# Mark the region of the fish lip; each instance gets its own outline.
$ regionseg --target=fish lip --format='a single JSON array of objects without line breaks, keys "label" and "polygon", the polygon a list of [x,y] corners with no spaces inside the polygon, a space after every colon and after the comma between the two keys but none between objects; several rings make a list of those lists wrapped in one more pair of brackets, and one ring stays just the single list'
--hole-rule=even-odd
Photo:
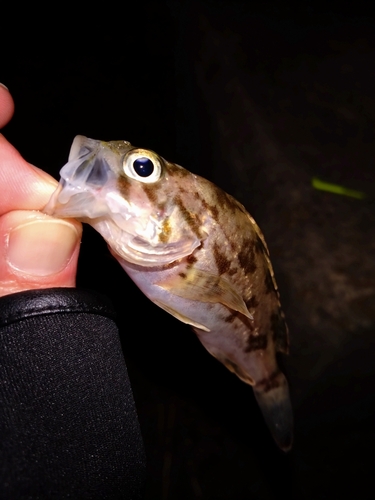
[{"label": "fish lip", "polygon": [[64,218],[75,218],[78,220],[88,222],[92,219],[96,219],[106,215],[108,210],[105,200],[101,200],[101,203],[98,202],[97,190],[90,188],[79,189],[74,185],[64,179],[62,179],[42,212],[52,216]]},{"label": "fish lip", "polygon": [[63,183],[64,182],[60,181],[56,189],[51,196],[47,204],[43,209],[42,211],[46,214],[51,216],[55,216],[59,214],[56,213],[56,209],[59,204],[58,201],[59,194],[60,194],[63,188]]},{"label": "fish lip", "polygon": [[61,179],[59,184],[43,211],[49,215],[60,217],[73,217],[81,220],[98,218],[105,215],[108,210],[105,200],[105,194],[115,181],[115,175],[100,148],[105,149],[103,144],[99,141],[81,136],[76,136],[71,147],[68,161],[62,168],[60,172]]},{"label": "fish lip", "polygon": [[91,139],[82,135],[76,135],[71,146],[69,155],[68,159],[68,163],[77,159],[89,153],[96,153],[99,148],[102,142],[94,139]]}]

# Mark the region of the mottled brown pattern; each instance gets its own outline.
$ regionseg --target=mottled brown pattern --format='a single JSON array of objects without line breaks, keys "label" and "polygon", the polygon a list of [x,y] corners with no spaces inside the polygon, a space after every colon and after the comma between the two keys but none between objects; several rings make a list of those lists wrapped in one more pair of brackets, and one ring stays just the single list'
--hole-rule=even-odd
[{"label": "mottled brown pattern", "polygon": [[[284,426],[292,425],[287,383],[278,369],[275,350],[286,352],[288,347],[287,330],[278,300],[277,290],[266,245],[259,229],[244,207],[232,197],[210,182],[161,159],[163,169],[162,176],[157,182],[149,183],[124,176],[118,179],[118,192],[132,204],[129,214],[125,210],[123,230],[128,233],[117,259],[130,276],[155,303],[182,321],[192,325],[206,349],[258,392],[257,399],[276,440],[284,450],[291,445],[285,445],[284,429],[278,427],[283,418],[280,408],[289,420]],[[160,259],[150,259],[150,252],[155,245],[155,231],[158,235],[157,251],[165,246],[165,252],[160,251]],[[130,238],[146,242],[138,251],[126,242]],[[278,393],[279,400],[275,402],[275,393],[264,394],[283,384],[285,390]],[[116,155],[123,144],[114,143],[109,151]],[[120,243],[116,236],[116,241],[108,242],[117,253]],[[114,218],[109,205],[108,218],[117,222],[117,211]],[[148,154],[146,150],[141,150],[144,155]],[[130,217],[129,227],[125,226]],[[168,263],[169,258],[176,259]]]},{"label": "mottled brown pattern", "polygon": [[188,210],[186,208],[182,200],[179,196],[175,196],[173,200],[175,204],[179,209],[184,219],[188,224],[194,233],[200,238],[201,238],[200,226],[199,222],[195,216]]},{"label": "mottled brown pattern", "polygon": [[257,382],[257,386],[258,390],[261,389],[265,393],[269,392],[271,390],[280,386],[279,376],[281,372],[279,369],[276,369],[269,377],[261,380]]},{"label": "mottled brown pattern", "polygon": [[163,160],[167,166],[169,172],[177,177],[182,177],[180,178],[186,177],[192,175],[191,172],[176,164],[172,163],[169,162],[163,159]]},{"label": "mottled brown pattern", "polygon": [[142,183],[141,185],[144,192],[148,198],[150,202],[154,204],[157,211],[162,212],[164,211],[166,204],[166,200],[160,200],[158,194],[159,188],[160,190],[161,185],[160,183],[156,183],[150,184]]},{"label": "mottled brown pattern", "polygon": [[157,183],[153,184],[141,183],[139,184],[141,185],[143,190],[147,196],[151,203],[152,203],[156,204],[157,200],[157,189],[158,184]]},{"label": "mottled brown pattern", "polygon": [[262,350],[266,349],[268,342],[268,338],[266,334],[256,335],[251,334],[253,333],[249,333],[247,340],[247,344],[245,348],[245,352],[250,352],[258,350]]},{"label": "mottled brown pattern", "polygon": [[[254,331],[254,325],[253,321],[249,318],[245,316],[240,312],[239,311],[231,310],[231,313],[227,316],[222,319],[227,323],[232,324],[232,328],[236,329],[238,328],[240,324],[242,324],[241,328],[245,327],[250,332]],[[234,321],[238,318],[241,322],[241,323]]]},{"label": "mottled brown pattern", "polygon": [[160,212],[164,213],[166,205],[167,205],[167,200],[165,199],[163,200],[158,200],[158,203],[156,205],[157,210]]},{"label": "mottled brown pattern", "polygon": [[232,313],[225,318],[225,322],[229,323],[233,323],[233,322],[240,314],[241,313],[237,311],[233,311]]},{"label": "mottled brown pattern", "polygon": [[275,289],[272,277],[270,272],[268,268],[265,273],[265,278],[264,283],[267,295],[268,294],[276,291],[275,290]]},{"label": "mottled brown pattern", "polygon": [[212,214],[213,218],[217,221],[219,220],[219,212],[216,206],[212,205],[210,205],[209,208]]},{"label": "mottled brown pattern", "polygon": [[223,211],[229,211],[227,210],[233,211],[237,210],[237,206],[233,199],[229,196],[226,192],[214,185],[212,185],[214,193],[215,193],[217,200],[217,205],[221,207]]},{"label": "mottled brown pattern", "polygon": [[[207,211],[208,212],[212,215],[213,219],[217,222],[219,222],[219,212],[218,208],[214,205],[209,204],[206,200],[202,199],[201,198],[202,205]],[[199,199],[199,194],[198,197]]]},{"label": "mottled brown pattern", "polygon": [[238,246],[236,241],[232,239],[230,239],[229,242],[230,247],[234,254],[235,256],[238,252]]},{"label": "mottled brown pattern", "polygon": [[163,270],[167,270],[172,268],[176,266],[176,262],[174,260],[173,262],[160,266],[159,268]]},{"label": "mottled brown pattern", "polygon": [[131,186],[131,181],[127,178],[129,177],[121,176],[120,176],[117,181],[117,186],[122,196],[126,199],[128,199],[129,195],[129,190]]},{"label": "mottled brown pattern", "polygon": [[227,272],[229,269],[231,265],[231,260],[227,259],[223,252],[221,252],[219,245],[215,242],[213,246],[213,253],[216,265],[218,269],[219,274],[221,275]]},{"label": "mottled brown pattern", "polygon": [[280,308],[277,312],[271,314],[270,321],[272,334],[275,345],[277,351],[288,352],[289,347],[288,336],[288,331],[284,316]]},{"label": "mottled brown pattern", "polygon": [[254,242],[252,238],[248,238],[244,240],[242,249],[238,254],[238,258],[241,266],[244,270],[246,274],[253,274],[257,267],[255,262],[255,258],[253,246]]},{"label": "mottled brown pattern", "polygon": [[248,309],[255,308],[259,305],[259,301],[257,300],[256,296],[252,296],[247,300],[245,300],[245,303]]},{"label": "mottled brown pattern", "polygon": [[254,242],[254,248],[257,253],[262,254],[262,253],[268,255],[268,252],[263,242],[259,236],[260,235],[256,235]]},{"label": "mottled brown pattern", "polygon": [[237,267],[233,267],[231,268],[227,271],[227,273],[230,277],[231,276],[235,275],[238,271],[238,268]]},{"label": "mottled brown pattern", "polygon": [[188,264],[191,265],[192,265],[197,262],[197,257],[196,257],[193,254],[189,255],[186,259]]},{"label": "mottled brown pattern", "polygon": [[159,241],[162,243],[167,243],[169,239],[171,232],[171,228],[170,223],[168,218],[165,218],[162,224],[162,230],[159,235]]}]

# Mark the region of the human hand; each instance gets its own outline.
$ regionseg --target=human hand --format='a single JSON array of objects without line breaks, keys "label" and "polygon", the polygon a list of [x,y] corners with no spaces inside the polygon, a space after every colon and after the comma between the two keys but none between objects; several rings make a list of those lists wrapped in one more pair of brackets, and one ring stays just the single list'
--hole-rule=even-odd
[{"label": "human hand", "polygon": [[[46,215],[39,211],[45,206],[57,185],[57,181],[43,171],[26,162],[1,133],[0,135],[0,296],[31,289],[37,289],[55,287],[74,287],[82,228],[81,224],[74,220],[60,220]],[[4,126],[13,115],[14,107],[12,98],[8,90],[0,85],[0,128]]]}]

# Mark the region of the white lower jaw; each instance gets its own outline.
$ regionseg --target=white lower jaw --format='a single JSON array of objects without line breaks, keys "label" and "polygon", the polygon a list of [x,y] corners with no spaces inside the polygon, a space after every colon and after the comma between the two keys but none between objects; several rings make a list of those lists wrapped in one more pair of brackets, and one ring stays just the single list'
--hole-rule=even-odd
[{"label": "white lower jaw", "polygon": [[110,247],[114,255],[130,263],[145,267],[154,267],[169,264],[190,255],[200,244],[199,239],[189,240],[183,240],[173,243],[152,245],[146,240],[141,237],[126,232],[111,221],[98,219],[89,222],[103,237]]}]

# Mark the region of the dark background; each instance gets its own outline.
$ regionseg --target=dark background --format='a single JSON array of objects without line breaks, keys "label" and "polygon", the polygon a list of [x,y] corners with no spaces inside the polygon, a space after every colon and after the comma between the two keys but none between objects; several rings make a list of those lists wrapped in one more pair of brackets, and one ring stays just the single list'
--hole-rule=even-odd
[{"label": "dark background", "polygon": [[[263,230],[269,246],[291,334],[291,354],[281,360],[290,382],[295,413],[295,446],[289,455],[279,452],[268,433],[250,390],[207,354],[190,329],[156,307],[144,297],[121,270],[98,235],[86,226],[80,259],[78,285],[105,293],[114,302],[148,458],[146,499],[329,499],[353,496],[360,499],[373,498],[375,427],[375,351],[375,265],[374,161],[375,155],[375,25],[373,12],[362,2],[319,3],[265,2],[164,2],[140,2],[136,6],[119,8],[105,3],[99,11],[72,9],[56,4],[50,13],[33,4],[30,11],[14,12],[2,33],[0,80],[11,89],[16,105],[15,117],[3,132],[27,160],[55,176],[66,161],[75,134],[106,140],[124,139],[150,149],[217,183],[244,203]],[[368,197],[360,200],[315,190],[310,186],[313,177],[365,192]]]}]

